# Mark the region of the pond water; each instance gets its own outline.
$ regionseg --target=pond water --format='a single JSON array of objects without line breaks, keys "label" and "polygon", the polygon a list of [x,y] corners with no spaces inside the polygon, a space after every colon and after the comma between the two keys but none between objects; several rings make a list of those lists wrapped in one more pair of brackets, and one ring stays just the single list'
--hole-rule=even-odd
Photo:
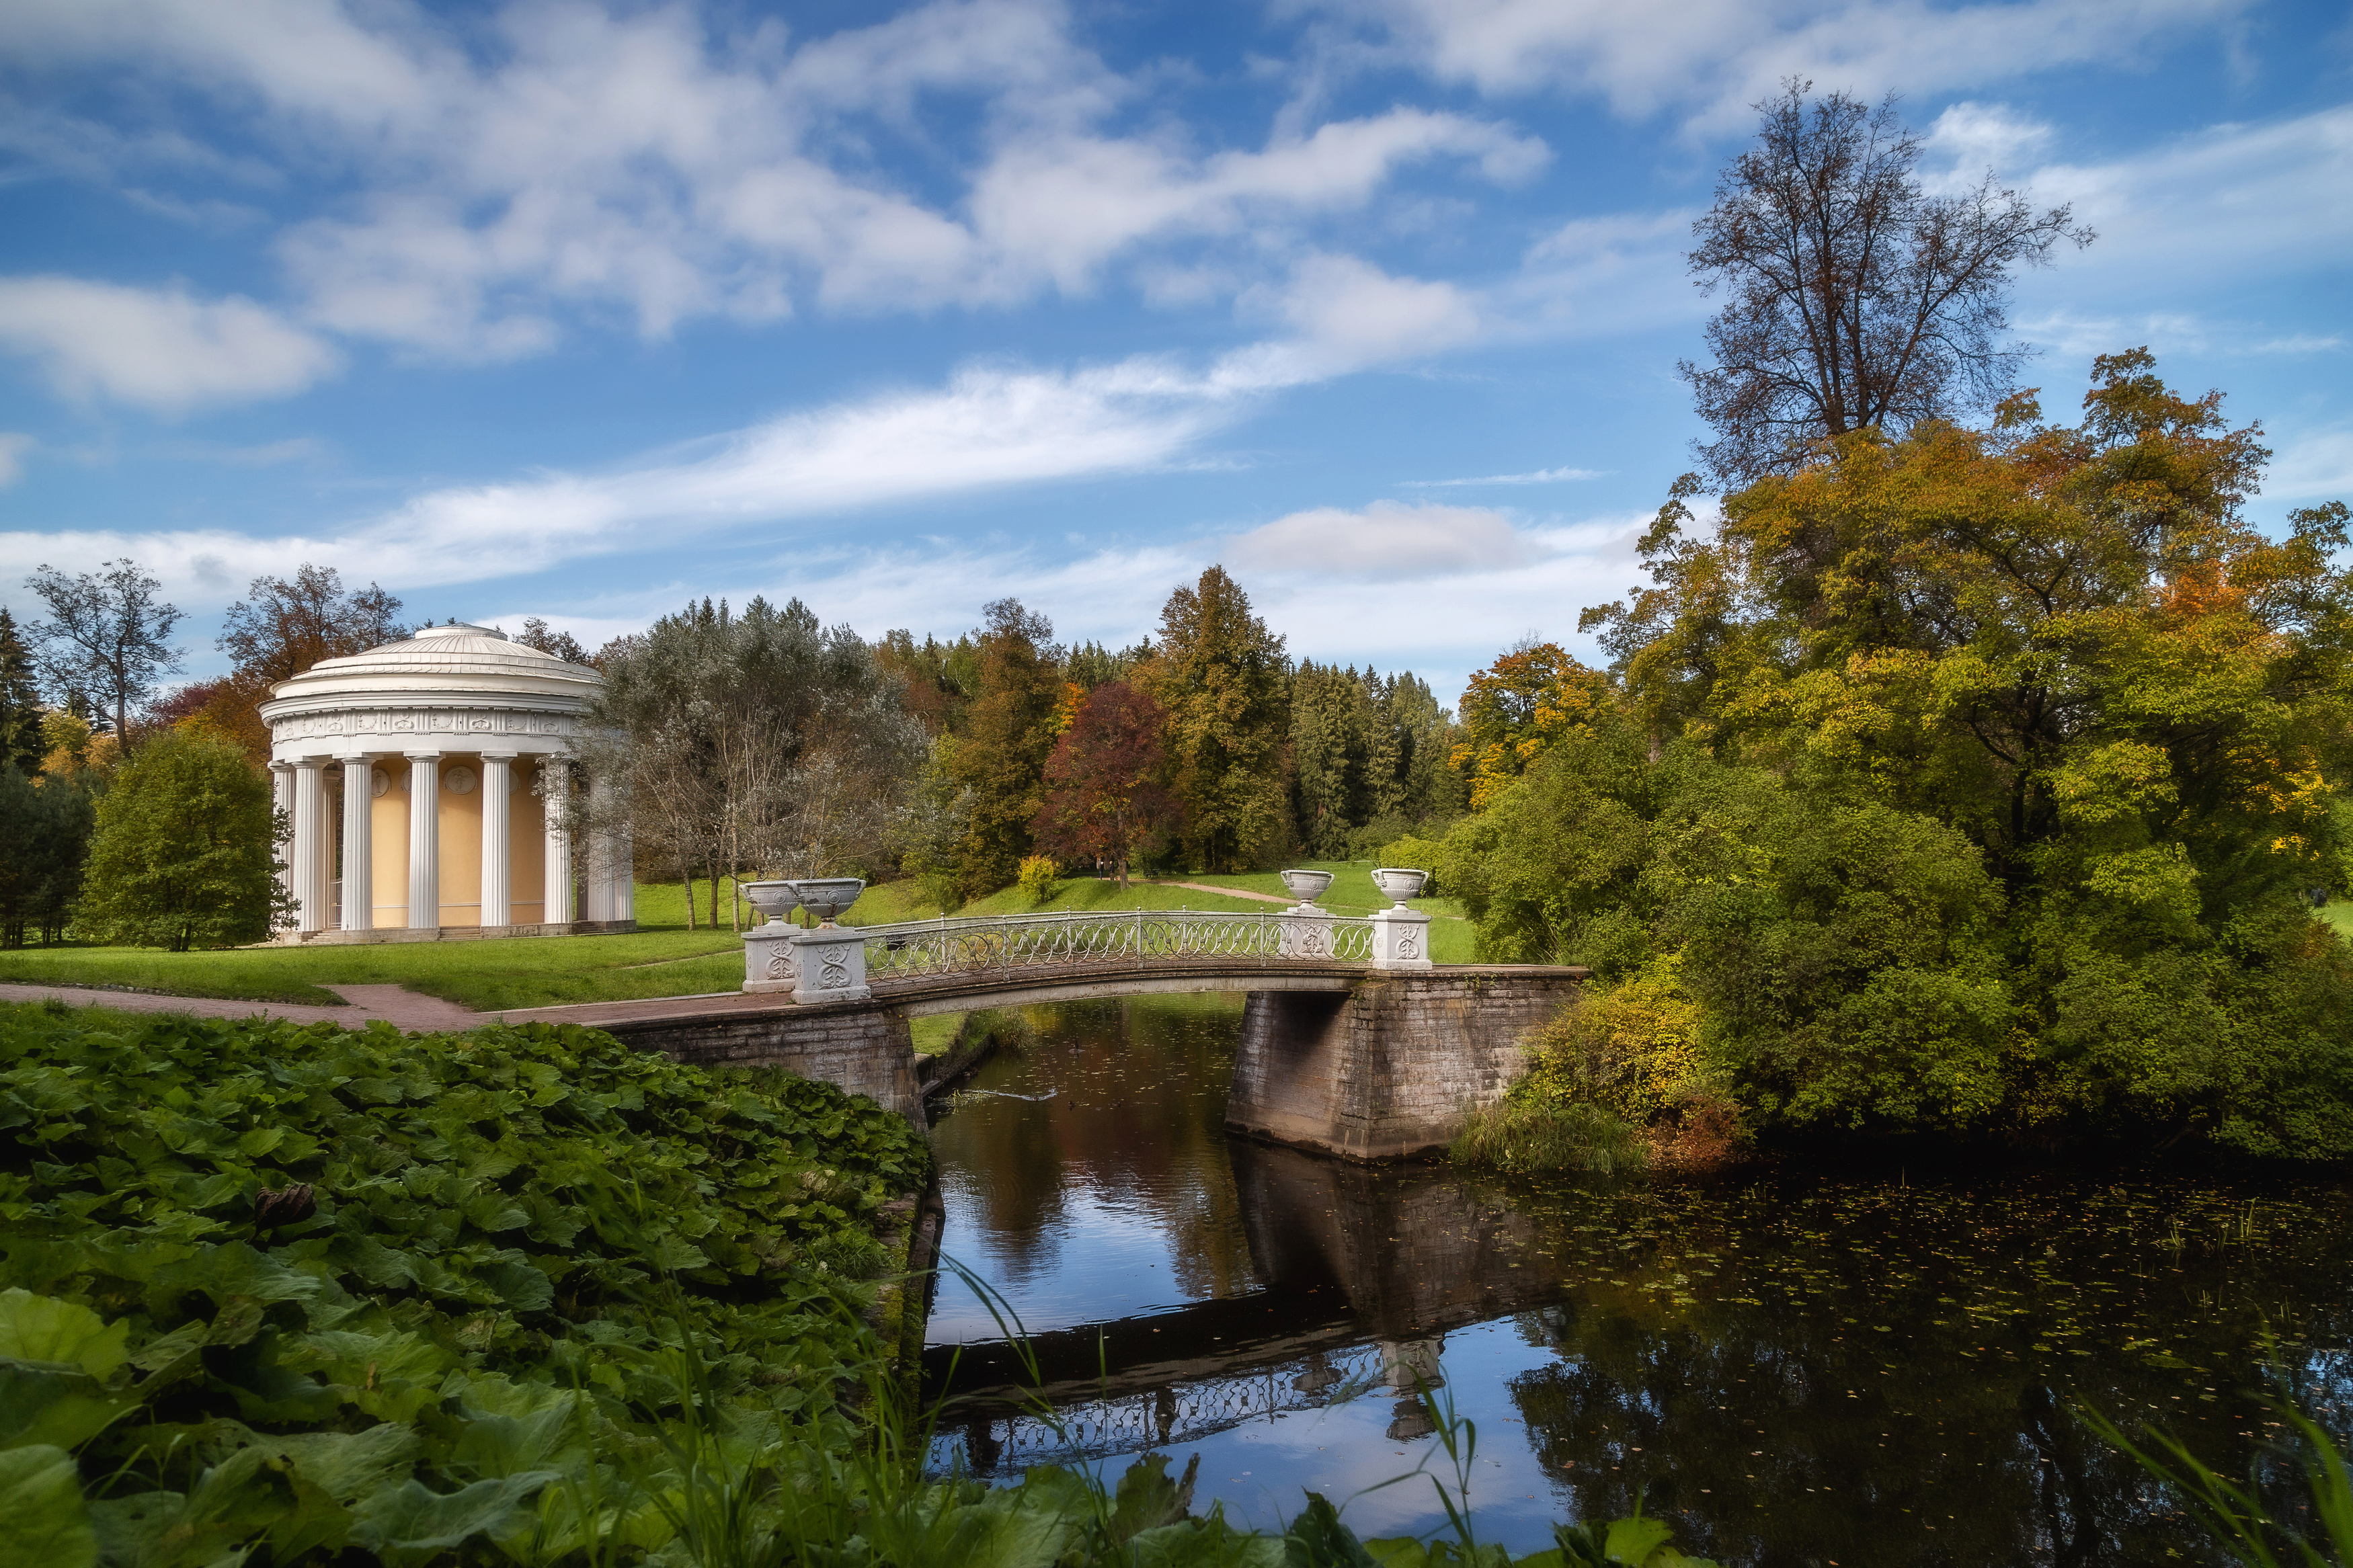
[{"label": "pond water", "polygon": [[[2195,1526],[2073,1416],[2080,1404],[2126,1425],[2158,1422],[2222,1471],[2240,1473],[2278,1428],[2283,1391],[2344,1439],[2353,1424],[2353,1189],[2341,1181],[2066,1173],[1858,1176],[1790,1168],[1714,1181],[1530,1185],[1467,1179],[1441,1164],[1362,1168],[1227,1137],[1221,1117],[1240,1019],[1239,997],[1066,1005],[1024,1014],[1026,1040],[986,1064],[935,1129],[946,1211],[942,1252],[987,1285],[995,1303],[951,1278],[936,1290],[925,1358],[933,1394],[951,1398],[934,1461],[1001,1478],[1038,1462],[1124,1464],[1147,1450],[1198,1462],[1195,1508],[1271,1527],[1323,1491],[1363,1536],[1430,1533],[1446,1523],[1433,1480],[1466,1488],[1478,1535],[1524,1552],[1550,1545],[1552,1522],[1645,1510],[1674,1521],[1680,1547],[1728,1563],[2113,1564],[2215,1560]],[[1476,1427],[1475,1451],[1451,1461],[1414,1396],[1423,1385]],[[1026,1333],[1018,1354],[999,1320],[1011,1313]],[[1060,1413],[1049,1424],[1025,1407],[1040,1397]]]}]

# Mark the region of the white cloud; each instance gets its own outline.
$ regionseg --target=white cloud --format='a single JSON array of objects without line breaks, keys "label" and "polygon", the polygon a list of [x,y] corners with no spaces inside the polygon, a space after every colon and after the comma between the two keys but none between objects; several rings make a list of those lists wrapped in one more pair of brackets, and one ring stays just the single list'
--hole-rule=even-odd
[{"label": "white cloud", "polygon": [[1991,169],[1999,179],[2014,175],[2042,153],[2053,138],[2051,125],[2025,117],[2005,104],[1967,101],[1947,106],[1924,136],[1923,183],[1934,191],[1971,188]]},{"label": "white cloud", "polygon": [[237,295],[205,301],[180,289],[147,289],[63,277],[0,278],[0,347],[36,360],[58,390],[74,398],[98,395],[169,412],[201,404],[243,401],[299,392],[336,369],[337,355],[327,344],[260,305]]},{"label": "white cloud", "polygon": [[[691,539],[755,538],[765,524],[997,487],[1153,468],[1170,461],[1258,395],[1288,384],[1263,363],[1223,360],[1198,372],[1154,358],[1065,372],[981,365],[967,367],[940,388],[913,390],[790,416],[676,448],[607,473],[545,473],[518,480],[429,490],[388,511],[311,536],[259,538],[216,530],[129,534],[117,531],[0,534],[0,581],[40,561],[91,564],[115,554],[135,554],[175,591],[199,600],[223,600],[252,575],[305,559],[334,563],[348,574],[399,586],[482,581],[599,555],[642,552]],[[825,534],[801,532],[794,548],[822,557]]]},{"label": "white cloud", "polygon": [[2342,500],[2353,502],[2353,425],[2304,432],[2275,439],[2275,455],[2262,489],[2265,498],[2302,501]]},{"label": "white cloud", "polygon": [[1579,481],[1603,477],[1607,471],[1570,467],[1564,467],[1515,473],[1432,480],[1399,480],[1400,487],[1418,489],[1529,485]]},{"label": "white cloud", "polygon": [[[723,36],[696,5],[627,9],[516,0],[486,19],[470,54],[458,28],[394,0],[358,12],[273,0],[232,14],[189,0],[32,0],[0,16],[0,47],[53,67],[134,66],[178,86],[195,82],[295,159],[338,161],[356,183],[349,197],[284,231],[277,252],[315,323],[464,361],[513,358],[548,347],[565,307],[625,317],[651,338],[701,316],[770,321],[804,308],[892,311],[1019,303],[1045,292],[1085,293],[1148,247],[1219,242],[1227,293],[1285,270],[1308,247],[1299,226],[1363,207],[1405,167],[1446,159],[1497,184],[1525,180],[1550,155],[1543,143],[1477,117],[1409,108],[1295,129],[1288,119],[1259,147],[1201,147],[1166,121],[1115,133],[1104,126],[1140,92],[1074,38],[1070,16],[1051,0],[937,0],[885,22],[797,43],[776,24]],[[74,139],[61,106],[42,136],[83,164],[139,157],[137,148]],[[972,116],[975,129],[943,147],[926,116],[938,109]]]},{"label": "white cloud", "polygon": [[2099,241],[2066,264],[2073,292],[2083,290],[2082,268],[2111,276],[2137,275],[2175,295],[2184,284],[2306,270],[2340,271],[2353,236],[2353,106],[2341,106],[2269,124],[2221,124],[2139,155],[2097,164],[2050,164],[2031,171],[2030,181],[2038,200],[2072,203],[2076,219],[2098,228]]},{"label": "white cloud", "polygon": [[1245,315],[1272,315],[1294,330],[1289,351],[1312,363],[1312,374],[1333,374],[1386,361],[1421,356],[1467,342],[1481,332],[1480,311],[1472,299],[1451,283],[1392,276],[1356,257],[1315,254],[1302,260],[1281,289],[1259,289],[1247,292],[1240,302]]},{"label": "white cloud", "polygon": [[1503,513],[1488,509],[1376,500],[1358,511],[1326,506],[1293,513],[1229,539],[1224,548],[1228,560],[1238,568],[1314,574],[1320,578],[1383,581],[1430,578],[1525,565],[1535,557],[1530,543]]},{"label": "white cloud", "polygon": [[2146,45],[2229,23],[2250,8],[2250,0],[2045,0],[1939,6],[1924,0],[1870,0],[1827,8],[1805,0],[1692,0],[1672,6],[1626,5],[1620,0],[1296,0],[1289,8],[1356,19],[1387,45],[1387,59],[1496,96],[1560,89],[1603,98],[1621,115],[1641,117],[1671,106],[1691,106],[1703,124],[1724,129],[1747,122],[1749,104],[1771,93],[1783,77],[1797,75],[1873,96],[1890,89],[1923,93],[1964,89],[2032,72],[2079,65],[2127,63]]},{"label": "white cloud", "polygon": [[38,445],[33,437],[24,433],[0,432],[0,489],[12,486],[23,476],[25,458]]},{"label": "white cloud", "polygon": [[1696,319],[1705,311],[1705,300],[1691,283],[1684,259],[1694,214],[1686,208],[1661,212],[1609,214],[1570,219],[1529,247],[1516,277],[1497,291],[1518,319],[1553,333],[1586,337],[1633,331]]}]

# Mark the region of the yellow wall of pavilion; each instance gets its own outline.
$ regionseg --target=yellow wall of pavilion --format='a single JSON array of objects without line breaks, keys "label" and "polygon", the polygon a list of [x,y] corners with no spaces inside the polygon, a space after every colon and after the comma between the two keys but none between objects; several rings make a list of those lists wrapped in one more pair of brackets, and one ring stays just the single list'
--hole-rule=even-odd
[{"label": "yellow wall of pavilion", "polygon": [[[480,765],[479,757],[446,753],[440,760],[440,799],[438,817],[440,903],[438,923],[443,926],[472,926],[480,924],[481,806]],[[477,783],[470,791],[459,795],[447,787],[450,773],[460,765],[474,773]]]},{"label": "yellow wall of pavilion", "polygon": [[536,924],[543,921],[544,827],[543,803],[530,788],[537,771],[528,759],[519,759],[512,767],[518,786],[510,795],[512,920],[517,924]]},{"label": "yellow wall of pavilion", "polygon": [[407,924],[409,802],[406,761],[395,758],[375,763],[390,780],[390,788],[371,801],[371,855],[373,923],[375,929],[398,929]]}]

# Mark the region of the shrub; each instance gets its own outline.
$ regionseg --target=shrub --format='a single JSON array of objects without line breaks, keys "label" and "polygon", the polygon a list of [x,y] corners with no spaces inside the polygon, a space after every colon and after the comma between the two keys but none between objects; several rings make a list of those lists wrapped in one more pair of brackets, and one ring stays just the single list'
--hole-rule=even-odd
[{"label": "shrub", "polygon": [[1041,905],[1055,897],[1060,889],[1059,865],[1051,858],[1042,855],[1023,858],[1018,866],[1018,885],[1023,893],[1034,904]]},{"label": "shrub", "polygon": [[153,741],[115,774],[100,803],[76,926],[94,940],[186,951],[193,946],[226,946],[266,938],[284,901],[273,858],[275,816],[268,781],[249,764],[240,748],[218,737],[174,730]]},{"label": "shrub", "polygon": [[1524,1083],[1530,1097],[1561,1103],[1596,1105],[1636,1124],[1651,1122],[1706,1082],[1698,1038],[1703,1016],[1699,1005],[1682,991],[1677,960],[1670,954],[1617,984],[1595,984],[1538,1036]]}]

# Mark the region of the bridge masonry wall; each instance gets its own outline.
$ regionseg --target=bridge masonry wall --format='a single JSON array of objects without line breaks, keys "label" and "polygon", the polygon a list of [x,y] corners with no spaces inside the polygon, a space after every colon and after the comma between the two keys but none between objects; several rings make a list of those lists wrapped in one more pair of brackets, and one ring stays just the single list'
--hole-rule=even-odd
[{"label": "bridge masonry wall", "polygon": [[927,1125],[908,1018],[902,1011],[855,1002],[607,1023],[598,1025],[630,1045],[702,1066],[772,1066],[865,1095],[923,1128]]},{"label": "bridge masonry wall", "polygon": [[1432,1152],[1451,1142],[1470,1109],[1494,1103],[1521,1068],[1528,1039],[1575,997],[1585,971],[1570,967],[1461,967],[1372,976],[1343,996],[1258,992],[1248,997],[1226,1121],[1229,1130],[1361,1161],[1387,1160]]}]

